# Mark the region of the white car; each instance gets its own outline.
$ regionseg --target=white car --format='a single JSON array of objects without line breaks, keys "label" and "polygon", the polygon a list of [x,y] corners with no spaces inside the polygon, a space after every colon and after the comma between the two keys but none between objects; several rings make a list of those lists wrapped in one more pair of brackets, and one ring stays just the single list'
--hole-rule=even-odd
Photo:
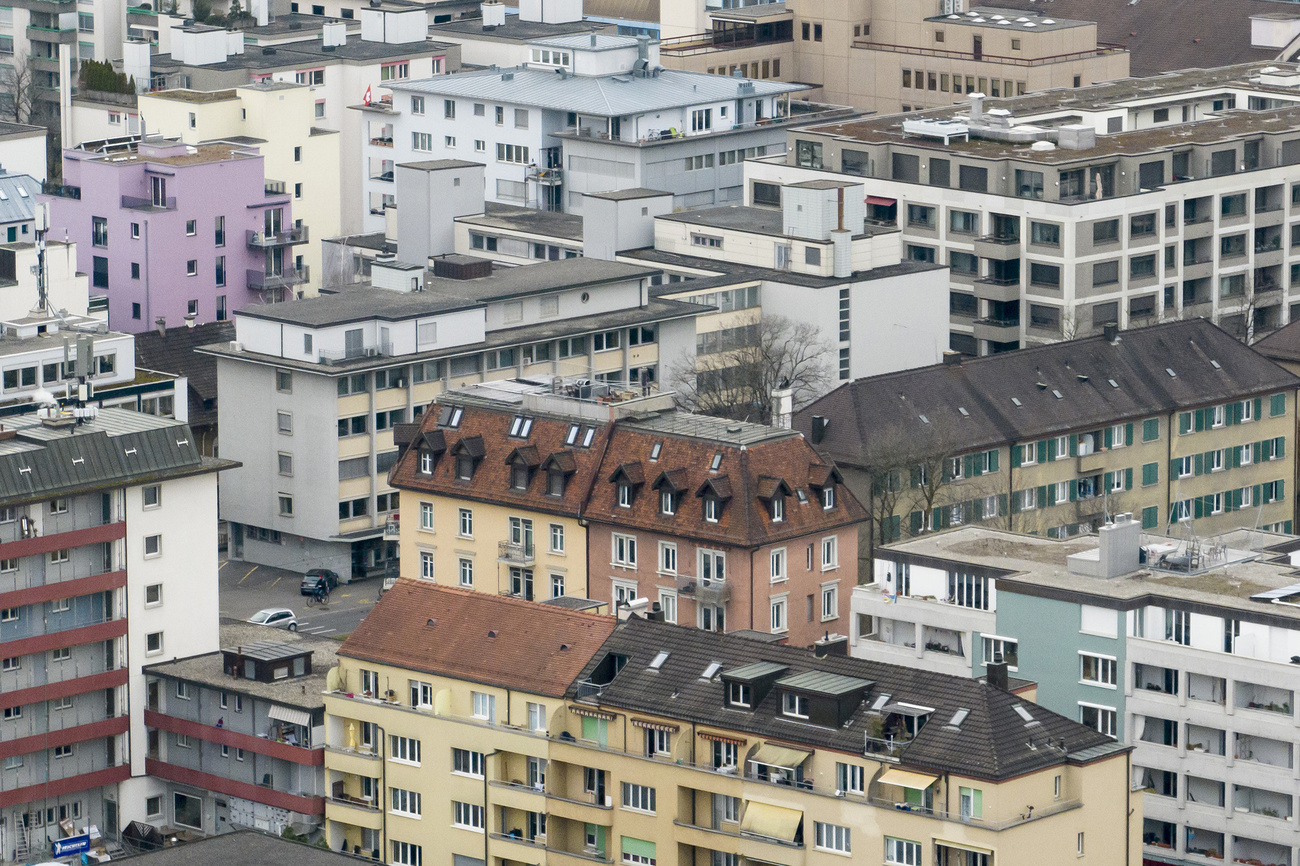
[{"label": "white car", "polygon": [[246,622],[285,629],[296,632],[298,627],[296,616],[292,610],[271,608],[262,610],[252,616]]}]

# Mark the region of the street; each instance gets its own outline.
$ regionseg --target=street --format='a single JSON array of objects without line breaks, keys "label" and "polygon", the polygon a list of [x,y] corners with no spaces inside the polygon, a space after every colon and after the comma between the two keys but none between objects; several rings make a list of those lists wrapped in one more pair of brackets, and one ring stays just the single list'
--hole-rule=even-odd
[{"label": "street", "polygon": [[376,602],[383,579],[372,579],[351,584],[341,584],[332,591],[327,607],[307,607],[306,597],[299,594],[301,574],[283,569],[240,561],[232,562],[222,560],[219,567],[220,613],[222,617],[245,620],[263,608],[289,608],[297,616],[300,633],[339,637],[351,632]]}]

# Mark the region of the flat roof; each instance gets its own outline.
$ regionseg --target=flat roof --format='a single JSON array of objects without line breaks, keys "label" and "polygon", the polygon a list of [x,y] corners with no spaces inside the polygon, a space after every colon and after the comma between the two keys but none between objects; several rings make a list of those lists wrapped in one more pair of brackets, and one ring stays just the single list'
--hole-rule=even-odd
[{"label": "flat roof", "polygon": [[455,221],[479,227],[521,232],[552,238],[581,242],[583,238],[583,216],[500,204],[489,201],[485,203],[485,213],[459,217]]},{"label": "flat roof", "polygon": [[401,167],[424,171],[437,171],[463,168],[484,167],[486,163],[455,159],[435,159],[431,160],[414,161],[397,164],[397,167]]},{"label": "flat roof", "polygon": [[585,193],[586,197],[617,201],[669,196],[674,194],[670,192],[641,187],[627,189],[592,193]]},{"label": "flat roof", "polygon": [[435,36],[445,33],[450,37],[456,37],[506,41],[529,42],[544,38],[550,38],[572,34],[586,34],[605,26],[585,21],[569,22],[554,24],[519,20],[518,15],[507,15],[505,24],[490,28],[484,28],[481,18],[468,19],[443,23],[432,26],[429,31]]},{"label": "flat roof", "polygon": [[[657,219],[725,230],[743,231],[778,237],[798,237],[786,234],[782,211],[769,208],[735,205],[727,205],[662,215]],[[853,235],[854,239],[898,231],[895,227],[879,227],[867,224],[862,231]],[[831,243],[827,240],[820,243]]]},{"label": "flat roof", "polygon": [[926,19],[928,22],[949,24],[959,26],[1001,27],[1009,31],[1032,32],[1049,32],[1084,27],[1096,27],[1096,21],[1075,20],[1054,17],[1043,12],[1027,12],[1014,9],[998,7],[975,7],[963,13],[934,16]]},{"label": "flat roof", "polygon": [[659,413],[651,417],[625,420],[624,426],[638,431],[709,440],[725,445],[748,446],[802,435],[790,429],[773,427],[769,425],[738,421],[684,412]]}]

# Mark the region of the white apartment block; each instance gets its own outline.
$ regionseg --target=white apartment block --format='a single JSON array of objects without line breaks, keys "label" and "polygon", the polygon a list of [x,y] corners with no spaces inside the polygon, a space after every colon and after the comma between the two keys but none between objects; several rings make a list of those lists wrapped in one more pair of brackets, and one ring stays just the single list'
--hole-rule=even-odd
[{"label": "white apartment block", "polygon": [[778,185],[816,178],[865,178],[869,219],[899,226],[904,257],[951,266],[951,347],[967,354],[983,354],[1092,333],[1113,322],[1125,327],[1178,317],[1206,316],[1245,340],[1290,322],[1300,295],[1300,168],[1300,72],[1295,66],[1255,63],[998,100],[971,95],[969,105],[806,128],[791,133],[788,155],[749,164],[746,200],[757,205],[778,206]]}]

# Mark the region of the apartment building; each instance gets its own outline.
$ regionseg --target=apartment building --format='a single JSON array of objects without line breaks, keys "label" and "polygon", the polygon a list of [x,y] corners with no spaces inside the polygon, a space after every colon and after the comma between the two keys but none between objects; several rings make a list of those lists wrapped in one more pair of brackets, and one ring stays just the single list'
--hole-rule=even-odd
[{"label": "apartment building", "polygon": [[245,623],[221,625],[221,650],[146,666],[147,707],[144,712],[148,740],[146,764],[149,775],[167,782],[166,790],[146,807],[150,817],[169,826],[208,835],[252,828],[280,835],[287,829],[305,837],[324,824],[324,711],[322,695],[328,673],[335,665],[338,642]]},{"label": "apartment building", "polygon": [[655,43],[639,38],[594,34],[551,36],[529,41],[529,61],[518,66],[390,83],[392,102],[372,103],[364,112],[368,125],[368,232],[384,228],[384,209],[397,201],[391,177],[393,163],[462,158],[486,163],[487,197],[493,201],[563,212],[581,212],[584,194],[648,186],[673,193],[675,207],[691,208],[741,200],[741,164],[746,156],[784,147],[783,127],[816,116],[816,112],[801,114],[791,106],[790,95],[803,86],[682,72],[660,68]]},{"label": "apartment building", "polygon": [[[398,494],[387,478],[400,453],[393,428],[418,418],[432,400],[447,389],[520,376],[543,382],[561,381],[654,387],[660,355],[676,358],[692,349],[699,305],[650,297],[648,268],[583,258],[495,271],[489,262],[441,258],[434,276],[420,266],[389,260],[372,266],[373,284],[311,299],[247,309],[235,317],[236,342],[201,349],[216,356],[221,453],[244,464],[222,482],[222,517],[232,524],[231,557],[303,571],[320,565],[355,578],[383,573],[389,562],[396,568]],[[337,459],[319,463],[321,454],[337,454]]]},{"label": "apartment building", "polygon": [[278,246],[294,248],[283,254],[306,279],[300,291],[309,296],[321,286],[322,265],[320,243],[312,243],[312,231],[319,237],[334,237],[341,231],[342,209],[340,186],[315,181],[340,175],[340,134],[320,127],[317,114],[324,106],[309,85],[268,80],[227,90],[210,92],[172,90],[139,95],[139,110],[147,116],[150,129],[162,135],[194,143],[230,142],[258,152],[263,158],[267,186],[292,192],[294,221],[246,235],[246,244],[260,251]]},{"label": "apartment building", "polygon": [[843,176],[865,178],[870,218],[900,226],[906,257],[951,264],[951,347],[966,354],[984,354],[1097,332],[1107,323],[1131,324],[1197,316],[1209,317],[1242,339],[1253,339],[1291,320],[1291,253],[1297,249],[1286,236],[1294,176],[1292,134],[1295,67],[1246,64],[994,101],[971,96],[968,106],[938,109],[911,117],[890,116],[810,128],[791,137],[788,159],[750,163],[746,201],[772,199],[772,190],[758,184]]},{"label": "apartment building", "polygon": [[486,0],[475,8],[476,15],[437,24],[429,29],[431,38],[460,45],[462,63],[474,66],[508,68],[532,62],[531,43],[541,39],[569,37],[576,38],[599,34],[605,36],[628,35],[614,32],[619,28],[586,17],[586,3],[525,0],[517,4],[518,8],[507,9],[499,0]]},{"label": "apartment building", "polygon": [[1299,634],[1294,609],[1297,587],[1287,551],[1295,549],[1295,538],[1242,529],[1213,537],[1185,531],[1169,537],[1142,533],[1138,523],[1121,514],[1095,537],[1058,541],[972,526],[891,546],[881,552],[875,583],[854,592],[855,654],[935,670],[963,667],[979,672],[999,656],[1019,675],[1038,682],[1037,702],[1133,746],[1131,785],[1141,796],[1143,860],[1159,864],[1224,862],[1294,864],[1297,856],[1293,657]]},{"label": "apartment building", "polygon": [[229,342],[235,338],[234,321],[225,321],[162,329],[135,335],[135,352],[138,365],[151,370],[162,371],[184,378],[185,386],[176,397],[185,404],[185,419],[197,438],[201,453],[217,457],[217,383],[215,358],[196,352],[199,347],[221,341]]},{"label": "apartment building", "polygon": [[48,168],[47,163],[47,139],[48,131],[42,126],[8,122],[0,123],[0,164],[6,174],[19,175],[27,175],[42,183],[46,180]]},{"label": "apartment building", "polygon": [[834,639],[815,652],[631,617],[625,622],[401,580],[341,647],[337,687],[327,694],[327,770],[335,786],[327,810],[331,846],[407,863],[421,862],[424,854],[466,864],[505,861],[664,863],[748,861],[815,865],[848,856],[889,863],[973,864],[1137,861],[1140,817],[1128,780],[1127,746],[986,683],[835,656]]},{"label": "apartment building", "polygon": [[823,455],[841,467],[847,484],[872,511],[872,545],[972,522],[1060,538],[1094,530],[1118,512],[1132,512],[1146,530],[1162,532],[1193,520],[1198,533],[1215,534],[1244,525],[1290,532],[1295,516],[1293,437],[1297,379],[1203,318],[1168,323],[976,359],[950,354],[944,364],[865,379],[845,385],[801,410],[793,422]]},{"label": "apartment building", "polygon": [[[64,184],[47,197],[52,227],[64,229],[77,245],[79,270],[90,273],[92,293],[106,297],[110,325],[125,332],[139,332],[159,324],[221,320],[247,305],[291,298],[306,279],[292,257],[292,246],[270,240],[292,232],[294,200],[281,188],[267,184],[262,155],[239,144],[188,145],[176,140],[150,137],[93,149],[69,149],[64,152]],[[210,195],[217,188],[224,190],[220,198]]]},{"label": "apartment building", "polygon": [[201,457],[185,424],[114,408],[80,413],[53,411],[7,418],[0,456],[4,481],[0,517],[0,607],[1,705],[0,836],[4,858],[22,861],[41,857],[51,841],[95,825],[111,839],[131,820],[146,820],[145,805],[157,786],[145,774],[144,664],[207,651],[217,644],[216,474],[233,463]]},{"label": "apartment building", "polygon": [[662,0],[661,7],[664,64],[672,68],[778,78],[815,84],[827,101],[888,114],[951,104],[967,93],[1007,96],[1057,88],[1078,88],[1129,76],[1129,55],[1122,46],[1099,42],[1094,20],[1071,20],[1039,7],[1025,11],[982,5],[967,9],[966,2],[916,3],[899,0],[852,3],[834,7],[813,3],[699,2],[695,0]]}]

